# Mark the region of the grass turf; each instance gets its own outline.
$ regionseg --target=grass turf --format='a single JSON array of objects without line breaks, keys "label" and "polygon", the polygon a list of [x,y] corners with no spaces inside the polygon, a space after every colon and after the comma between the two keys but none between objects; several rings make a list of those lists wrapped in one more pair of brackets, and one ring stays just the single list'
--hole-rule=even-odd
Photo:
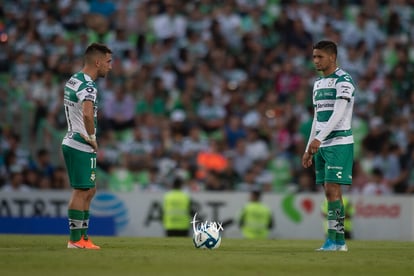
[{"label": "grass turf", "polygon": [[72,249],[66,249],[67,236],[0,235],[0,275],[8,276],[19,275],[72,275],[104,276],[109,275],[121,276],[128,275],[310,275],[314,276],[333,275],[345,275],[349,276],[360,275],[414,275],[414,242],[376,241],[348,241],[350,252],[315,252],[314,249],[321,245],[322,241],[294,240],[266,240],[258,241],[224,238],[220,247],[215,250],[195,249],[190,238],[158,238],[94,237],[94,242],[103,248],[97,251]]}]

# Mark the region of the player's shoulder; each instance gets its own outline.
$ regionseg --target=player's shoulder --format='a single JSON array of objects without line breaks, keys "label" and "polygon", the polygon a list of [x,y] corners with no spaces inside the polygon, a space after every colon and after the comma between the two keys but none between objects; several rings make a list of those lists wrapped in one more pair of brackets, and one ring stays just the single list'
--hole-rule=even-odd
[{"label": "player's shoulder", "polygon": [[338,68],[335,72],[335,73],[337,80],[336,82],[346,82],[353,83],[353,81],[352,77],[349,73],[344,70],[340,68]]},{"label": "player's shoulder", "polygon": [[313,83],[314,81],[314,86],[316,86],[320,81],[324,79],[324,77],[322,76],[317,76],[316,78],[315,76]]},{"label": "player's shoulder", "polygon": [[82,84],[82,80],[79,76],[78,73],[76,73],[69,78],[66,83],[66,86],[74,90],[78,90],[79,86]]},{"label": "player's shoulder", "polygon": [[94,81],[86,74],[82,72],[77,72],[68,80],[67,85],[72,86],[72,90],[73,89],[77,91],[81,91],[87,89],[88,93],[97,90],[96,85]]},{"label": "player's shoulder", "polygon": [[82,72],[79,72],[76,74],[80,80],[82,80],[83,85],[87,86],[88,87],[96,87],[96,85],[95,83],[90,76]]}]

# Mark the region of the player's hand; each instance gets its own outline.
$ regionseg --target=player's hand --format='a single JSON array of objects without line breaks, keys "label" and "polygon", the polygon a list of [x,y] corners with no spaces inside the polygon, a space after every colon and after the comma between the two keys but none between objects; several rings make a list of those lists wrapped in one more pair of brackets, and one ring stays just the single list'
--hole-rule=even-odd
[{"label": "player's hand", "polygon": [[321,144],[320,140],[314,139],[310,144],[308,148],[308,153],[312,155],[316,154],[318,151]]},{"label": "player's hand", "polygon": [[308,152],[305,152],[302,158],[302,164],[304,168],[308,168],[312,165],[312,161],[313,155]]},{"label": "player's hand", "polygon": [[95,152],[99,151],[98,150],[98,145],[96,139],[92,140],[89,137],[82,134],[81,135],[85,140],[86,141],[92,146]]},{"label": "player's hand", "polygon": [[96,153],[98,150],[98,145],[96,140],[92,140],[94,141],[88,141],[88,142],[93,148]]}]

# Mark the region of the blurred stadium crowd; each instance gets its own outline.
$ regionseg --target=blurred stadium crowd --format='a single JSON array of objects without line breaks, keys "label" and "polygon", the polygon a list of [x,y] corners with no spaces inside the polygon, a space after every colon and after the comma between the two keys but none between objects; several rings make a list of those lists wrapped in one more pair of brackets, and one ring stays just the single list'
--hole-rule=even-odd
[{"label": "blurred stadium crowd", "polygon": [[113,70],[107,79],[99,79],[98,162],[101,189],[116,191],[161,191],[170,189],[172,176],[177,174],[186,179],[188,191],[221,190],[244,191],[259,188],[266,192],[315,192],[313,169],[304,170],[300,164],[312,118],[311,92],[316,73],[312,65],[312,44],[321,39],[331,39],[339,44],[338,64],[353,76],[358,86],[354,116],[355,158],[353,186],[348,192],[355,194],[414,193],[414,77],[414,0],[373,1],[358,1],[208,0],[189,1],[181,0],[60,0],[56,1],[6,0],[0,7],[0,127],[0,185],[2,190],[65,189],[69,187],[59,145],[67,127],[62,106],[63,86],[68,77],[81,68],[83,52],[90,42],[105,42],[113,51]]}]

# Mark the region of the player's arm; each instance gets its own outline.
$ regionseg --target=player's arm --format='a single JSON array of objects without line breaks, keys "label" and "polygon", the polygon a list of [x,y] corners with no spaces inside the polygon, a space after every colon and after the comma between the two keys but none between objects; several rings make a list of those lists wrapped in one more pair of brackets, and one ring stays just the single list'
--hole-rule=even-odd
[{"label": "player's arm", "polygon": [[96,150],[98,149],[95,133],[94,114],[94,105],[92,101],[88,100],[84,100],[82,104],[83,118],[86,131],[88,136],[87,135],[86,139],[92,147]]},{"label": "player's arm", "polygon": [[305,151],[302,157],[302,166],[305,168],[307,168],[311,166],[312,164],[312,160],[313,154],[310,150],[310,145],[312,141],[313,141],[316,134],[316,109],[314,113],[315,114],[312,123],[312,125],[307,146],[306,147]]},{"label": "player's arm", "polygon": [[[311,130],[309,136],[308,143],[306,147],[305,152],[311,153],[309,151],[310,142],[311,143],[313,141],[316,135],[316,115],[315,115],[312,122]],[[315,109],[314,114],[316,114],[316,110]]]}]

